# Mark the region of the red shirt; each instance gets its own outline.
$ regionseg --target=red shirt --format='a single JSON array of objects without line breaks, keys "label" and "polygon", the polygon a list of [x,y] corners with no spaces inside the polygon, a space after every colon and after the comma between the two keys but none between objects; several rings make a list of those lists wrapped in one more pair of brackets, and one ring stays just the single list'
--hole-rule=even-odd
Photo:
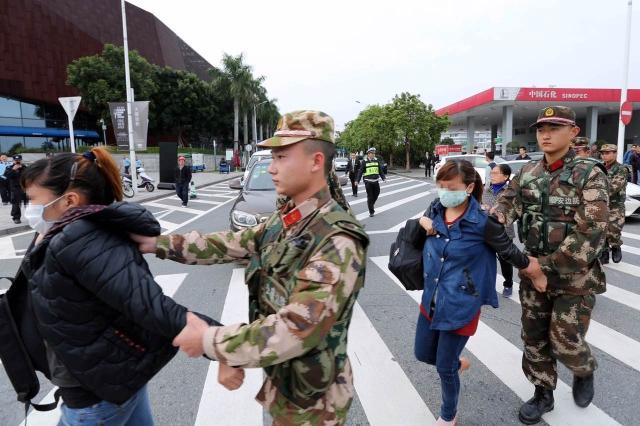
[{"label": "red shirt", "polygon": [[[451,330],[452,333],[463,336],[473,336],[477,330],[479,322],[480,316],[481,311],[479,310],[473,319],[466,325],[458,329]],[[466,212],[468,208],[468,204],[467,207],[463,213],[452,221],[445,221],[445,225],[449,227],[462,217],[463,217]],[[421,303],[420,306],[420,310],[421,314],[425,316],[431,322],[431,318],[428,313]]]}]

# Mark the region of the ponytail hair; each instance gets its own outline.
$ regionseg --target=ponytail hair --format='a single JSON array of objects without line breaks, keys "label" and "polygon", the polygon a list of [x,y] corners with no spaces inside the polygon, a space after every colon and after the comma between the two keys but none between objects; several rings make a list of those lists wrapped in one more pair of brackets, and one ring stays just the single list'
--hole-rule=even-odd
[{"label": "ponytail hair", "polygon": [[459,176],[465,185],[469,185],[474,184],[474,188],[471,195],[476,199],[478,203],[482,202],[483,185],[481,177],[470,162],[467,160],[452,160],[446,162],[439,170],[436,177],[436,182],[443,181],[449,181]]},{"label": "ponytail hair", "polygon": [[119,168],[109,152],[105,148],[95,147],[83,154],[61,153],[35,162],[27,168],[21,177],[21,185],[25,188],[33,184],[41,186],[50,190],[59,197],[70,189],[80,192],[86,196],[89,204],[109,205],[115,201],[122,201],[123,192]]}]

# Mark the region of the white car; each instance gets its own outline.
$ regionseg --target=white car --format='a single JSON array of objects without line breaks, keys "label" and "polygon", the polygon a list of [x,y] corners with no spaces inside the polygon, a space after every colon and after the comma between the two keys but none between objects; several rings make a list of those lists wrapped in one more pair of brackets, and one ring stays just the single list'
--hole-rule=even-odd
[{"label": "white car", "polygon": [[336,158],[334,161],[334,168],[336,172],[343,172],[347,170],[348,160],[347,158]]},{"label": "white car", "polygon": [[632,216],[636,217],[640,217],[640,187],[639,185],[628,182],[626,188],[625,212],[625,216],[628,217]]},{"label": "white car", "polygon": [[263,159],[272,158],[271,150],[259,150],[252,154],[248,162],[243,176],[241,180],[241,184],[243,184],[249,176],[252,167],[259,161]]},{"label": "white car", "polygon": [[[484,155],[468,154],[453,154],[441,158],[439,162],[435,164],[434,171],[436,176],[441,167],[448,161],[462,160],[466,160],[470,162],[479,174],[484,185],[488,175],[488,163]],[[504,163],[505,160],[497,156],[494,160],[495,163]]]}]

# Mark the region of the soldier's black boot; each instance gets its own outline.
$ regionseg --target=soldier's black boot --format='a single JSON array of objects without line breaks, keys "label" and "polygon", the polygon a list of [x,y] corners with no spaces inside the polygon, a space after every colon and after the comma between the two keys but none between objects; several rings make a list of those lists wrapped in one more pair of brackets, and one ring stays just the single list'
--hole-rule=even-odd
[{"label": "soldier's black boot", "polygon": [[602,250],[600,257],[600,262],[602,265],[610,263],[609,262],[609,250],[610,249],[606,248]]},{"label": "soldier's black boot", "polygon": [[554,404],[553,389],[546,389],[540,386],[536,386],[534,396],[522,405],[519,411],[519,419],[523,424],[531,425],[540,422],[543,414],[554,409]]},{"label": "soldier's black boot", "polygon": [[573,384],[572,391],[574,400],[577,405],[583,408],[587,407],[591,402],[594,396],[594,377],[592,373],[591,375],[583,377],[574,376],[573,380]]},{"label": "soldier's black boot", "polygon": [[612,246],[611,249],[611,258],[614,263],[619,263],[622,259],[622,254],[621,247],[619,246]]}]

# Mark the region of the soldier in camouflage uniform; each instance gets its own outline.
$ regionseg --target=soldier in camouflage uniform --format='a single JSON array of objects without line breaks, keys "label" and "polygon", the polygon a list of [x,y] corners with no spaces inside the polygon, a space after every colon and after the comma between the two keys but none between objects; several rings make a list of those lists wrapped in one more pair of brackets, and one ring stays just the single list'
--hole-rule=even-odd
[{"label": "soldier in camouflage uniform", "polygon": [[572,147],[575,152],[577,156],[584,158],[590,158],[589,138],[585,137],[576,137],[572,143]]},{"label": "soldier in camouflage uniform", "polygon": [[531,279],[521,274],[520,297],[522,308],[523,370],[526,376],[535,386],[534,397],[521,406],[519,413],[520,420],[527,424],[537,423],[543,414],[553,409],[553,393],[557,380],[556,359],[566,365],[574,373],[573,394],[575,403],[583,408],[589,405],[593,397],[593,374],[597,364],[585,339],[596,294],[605,292],[605,277],[598,259],[605,240],[606,229],[609,218],[607,177],[602,164],[592,159],[578,158],[570,147],[570,141],[580,132],[575,123],[575,113],[567,107],[549,107],[541,111],[536,122],[538,144],[545,154],[544,159],[527,163],[503,192],[493,211],[502,222],[508,225],[518,219],[518,232],[527,252],[547,278],[547,286],[534,286]]},{"label": "soldier in camouflage uniform", "polygon": [[[344,425],[354,392],[351,364],[347,355],[347,334],[356,297],[364,284],[368,238],[361,225],[332,198],[327,182],[335,150],[333,118],[319,111],[296,111],[283,116],[273,137],[259,144],[273,150],[273,160],[269,168],[278,194],[290,199],[264,223],[236,233],[224,232],[201,235],[197,232],[159,237],[151,242],[158,257],[183,263],[204,265],[241,260],[248,263],[245,280],[249,288],[249,324],[237,324],[211,328],[194,316],[189,316],[187,329],[173,341],[191,356],[199,356],[204,352],[211,358],[233,367],[265,369],[265,381],[256,398],[270,413],[276,425]],[[149,242],[136,238],[144,252]],[[235,377],[233,387],[238,387],[242,380]],[[219,379],[224,385],[226,380],[221,369]]]},{"label": "soldier in camouflage uniform", "polygon": [[614,263],[619,263],[622,259],[622,253],[621,248],[622,242],[621,235],[625,220],[625,209],[626,187],[628,175],[628,169],[616,161],[617,150],[617,146],[613,144],[604,144],[600,150],[602,159],[607,170],[609,182],[609,220],[607,230],[606,242],[600,258],[601,263],[605,264],[609,262],[609,247],[611,251],[611,257]]}]

